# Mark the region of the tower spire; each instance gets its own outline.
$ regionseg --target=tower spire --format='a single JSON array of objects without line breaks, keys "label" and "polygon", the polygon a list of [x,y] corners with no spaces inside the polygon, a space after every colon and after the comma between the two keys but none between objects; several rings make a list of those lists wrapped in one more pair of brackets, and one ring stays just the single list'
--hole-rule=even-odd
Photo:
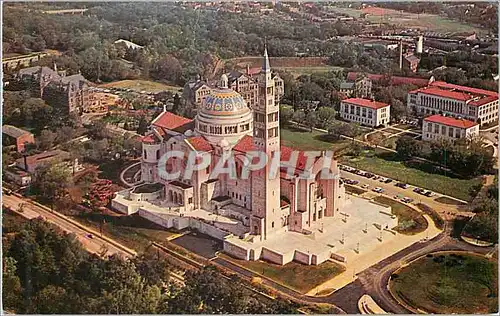
[{"label": "tower spire", "polygon": [[262,71],[265,72],[270,72],[270,66],[269,59],[267,51],[267,41],[265,38],[264,51],[264,59],[262,67]]}]

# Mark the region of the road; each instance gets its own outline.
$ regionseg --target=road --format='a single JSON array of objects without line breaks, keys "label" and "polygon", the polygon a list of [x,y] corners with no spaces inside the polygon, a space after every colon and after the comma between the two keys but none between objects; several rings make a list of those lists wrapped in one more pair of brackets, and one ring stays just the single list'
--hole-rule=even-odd
[{"label": "road", "polygon": [[327,298],[328,302],[337,305],[348,313],[359,313],[357,305],[359,299],[363,294],[367,294],[371,295],[375,302],[387,312],[402,314],[407,314],[411,313],[393,299],[387,288],[387,284],[392,273],[403,265],[419,257],[432,252],[448,250],[466,251],[484,254],[494,251],[495,247],[478,247],[453,238],[450,235],[452,229],[451,225],[447,225],[442,233],[431,240],[423,243],[416,243],[405,249],[387,258],[358,274],[358,279],[349,285],[335,292]]},{"label": "road", "polygon": [[[14,195],[10,195],[2,194],[3,204],[5,206],[22,216],[29,219],[36,218],[42,216],[47,221],[58,226],[64,231],[68,233],[74,233],[76,237],[89,252],[99,254],[106,247],[108,255],[119,254],[126,258],[133,257],[131,253],[120,248],[100,237],[96,234],[92,234],[92,238],[88,237],[89,233],[88,231],[69,221],[41,207],[34,204],[29,201]],[[23,204],[23,210],[20,214],[18,211],[21,204]]]}]

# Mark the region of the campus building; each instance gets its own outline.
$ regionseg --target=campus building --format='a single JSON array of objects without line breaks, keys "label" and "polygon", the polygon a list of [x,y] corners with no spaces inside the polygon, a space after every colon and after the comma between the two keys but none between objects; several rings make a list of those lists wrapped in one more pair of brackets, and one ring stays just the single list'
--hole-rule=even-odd
[{"label": "campus building", "polygon": [[5,146],[15,146],[16,151],[20,153],[24,152],[26,148],[26,144],[35,144],[34,136],[32,133],[11,125],[2,125],[2,132],[3,136],[2,145]]},{"label": "campus building", "polygon": [[351,82],[345,82],[341,83],[340,88],[340,92],[349,98],[353,97],[360,98],[370,98],[372,95],[372,80],[368,76],[360,75]]},{"label": "campus building", "polygon": [[[277,264],[285,264],[293,260],[307,264],[319,264],[333,257],[343,262],[352,252],[352,246],[361,241],[366,245],[376,246],[380,244],[378,238],[384,229],[389,229],[397,225],[397,220],[388,207],[381,206],[364,199],[355,197],[347,198],[342,180],[338,177],[339,169],[336,161],[326,152],[313,155],[284,146],[280,143],[279,106],[276,101],[278,93],[266,49],[260,74],[253,76],[257,83],[257,102],[251,109],[241,94],[230,88],[230,78],[223,74],[219,83],[204,99],[194,120],[178,116],[164,110],[152,123],[149,131],[142,139],[141,182],[132,188],[118,192],[112,202],[113,208],[125,214],[135,213],[164,227],[179,229],[193,229],[223,241],[224,251],[232,256],[246,260],[265,259]],[[256,162],[249,156],[252,152],[264,153],[270,159],[280,162],[275,170],[270,162],[259,169],[248,170],[248,164]],[[227,157],[234,157],[234,175],[216,172],[223,163],[226,167]],[[208,158],[210,162],[195,170],[189,167],[189,159],[200,163]],[[339,240],[344,231],[350,240],[335,247],[330,245],[335,240]],[[174,153],[182,153],[181,157],[163,158]],[[170,180],[167,174],[178,174]],[[362,229],[367,227],[371,232],[364,233]]]},{"label": "campus building", "polygon": [[409,92],[407,98],[407,103],[408,109],[420,116],[425,116],[437,114],[441,114],[454,117],[460,119],[465,119],[476,122],[482,125],[494,122],[498,119],[498,94],[497,92],[451,84],[440,81],[433,81],[426,87],[414,90]]},{"label": "campus building", "polygon": [[422,132],[422,140],[433,140],[444,139],[454,141],[461,138],[466,138],[468,139],[479,135],[479,124],[475,122],[463,119],[457,119],[452,117],[448,117],[440,115],[432,115],[423,119]]},{"label": "campus building", "polygon": [[82,113],[88,108],[91,102],[90,97],[91,92],[88,81],[81,74],[66,76],[64,71],[57,71],[57,67],[54,65],[54,70],[47,67],[42,67],[38,66],[22,69],[15,76],[16,82],[38,95],[49,104],[55,107],[59,108],[68,113]]},{"label": "campus building", "polygon": [[[225,74],[228,79],[228,87],[233,90],[239,93],[247,103],[250,108],[254,108],[259,103],[259,91],[258,77],[260,74],[260,68],[251,68],[247,66],[245,72],[233,71]],[[183,93],[184,100],[197,108],[201,107],[205,98],[211,93],[212,89],[217,88],[218,82],[209,82],[199,78],[195,81],[190,81],[184,86]],[[276,74],[272,74],[271,77],[275,84],[275,97],[278,104],[284,93],[284,81]]]},{"label": "campus building", "polygon": [[367,99],[357,98],[350,98],[341,101],[340,110],[340,116],[345,120],[352,122],[354,122],[371,127],[384,126],[388,124],[390,120],[390,105],[385,103],[375,101]]}]

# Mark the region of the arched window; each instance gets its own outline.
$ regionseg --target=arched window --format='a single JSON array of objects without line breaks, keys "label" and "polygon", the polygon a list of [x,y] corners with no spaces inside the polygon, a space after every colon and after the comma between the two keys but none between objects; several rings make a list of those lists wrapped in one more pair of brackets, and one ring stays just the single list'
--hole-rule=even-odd
[{"label": "arched window", "polygon": [[271,225],[272,227],[273,229],[274,227],[274,220]]}]

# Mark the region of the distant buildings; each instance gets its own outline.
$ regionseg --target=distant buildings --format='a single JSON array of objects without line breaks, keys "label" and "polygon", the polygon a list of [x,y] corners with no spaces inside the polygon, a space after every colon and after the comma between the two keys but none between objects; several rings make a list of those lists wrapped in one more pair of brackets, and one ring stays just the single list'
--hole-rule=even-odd
[{"label": "distant buildings", "polygon": [[453,141],[462,138],[471,138],[479,135],[479,124],[465,119],[457,119],[452,117],[448,117],[440,115],[432,115],[424,119],[422,127],[422,140],[433,140],[444,139]]},{"label": "distant buildings", "polygon": [[[253,68],[247,67],[246,72],[232,71],[225,74],[228,78],[228,83],[229,87],[240,94],[251,108],[254,108],[259,103],[258,94],[258,75],[260,72],[260,68]],[[209,95],[216,83],[208,83],[200,79],[197,80],[189,82],[184,86],[183,95],[184,99],[196,107],[201,105],[205,97]],[[276,95],[276,102],[278,102],[284,94],[284,82],[276,73],[271,76],[275,83]]]},{"label": "distant buildings", "polygon": [[65,72],[58,72],[47,67],[36,66],[20,70],[15,77],[16,81],[22,84],[46,101],[51,106],[62,109],[68,113],[76,112],[81,113],[88,107],[90,100],[89,82],[80,74],[65,76]]},{"label": "distant buildings", "polygon": [[3,141],[3,146],[8,146],[15,145],[17,152],[21,153],[25,151],[26,144],[32,144],[35,142],[33,134],[29,132],[14,126],[10,125],[5,125],[2,127]]},{"label": "distant buildings", "polygon": [[412,72],[416,72],[418,68],[418,66],[420,62],[420,58],[415,55],[412,53],[405,53],[407,54],[403,55],[403,68],[408,70]]},{"label": "distant buildings", "polygon": [[345,82],[341,83],[340,88],[340,92],[346,96],[346,97],[369,98],[372,96],[372,81],[369,77],[362,74],[357,74],[355,78],[350,82]]},{"label": "distant buildings", "polygon": [[359,98],[350,98],[341,101],[340,110],[340,116],[345,120],[368,126],[375,127],[383,125],[384,126],[388,124],[390,120],[390,105],[385,103]]},{"label": "distant buildings", "polygon": [[422,116],[438,114],[443,114],[461,119],[466,119],[484,125],[498,120],[498,94],[497,92],[451,84],[440,81],[433,81],[426,87],[414,90],[409,92],[407,98],[407,105],[409,109]]},{"label": "distant buildings", "polygon": [[[387,85],[407,85],[411,84],[420,87],[424,87],[430,84],[434,80],[433,78],[429,79],[421,78],[410,77],[394,76],[387,76],[380,74],[365,74],[371,80],[373,84],[382,84],[387,78]],[[347,82],[354,82],[362,73],[358,72],[349,72],[347,76]]]},{"label": "distant buildings", "polygon": [[31,176],[37,168],[43,165],[51,163],[57,163],[67,168],[72,172],[80,171],[83,167],[78,163],[78,159],[71,159],[70,153],[60,150],[51,150],[53,151],[48,151],[38,154],[27,156],[17,159],[14,165],[6,168],[4,176],[22,187],[31,183]]}]

